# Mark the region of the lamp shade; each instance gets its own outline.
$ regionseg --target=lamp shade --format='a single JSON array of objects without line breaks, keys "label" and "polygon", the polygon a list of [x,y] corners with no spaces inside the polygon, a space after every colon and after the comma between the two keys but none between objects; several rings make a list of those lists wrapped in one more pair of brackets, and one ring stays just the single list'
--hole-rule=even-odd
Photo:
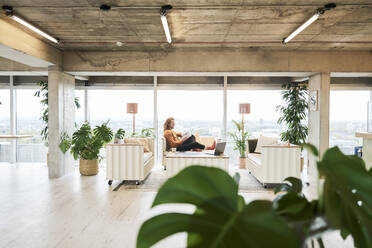
[{"label": "lamp shade", "polygon": [[242,103],[240,104],[239,105],[239,113],[242,114],[249,114],[250,112],[250,103]]},{"label": "lamp shade", "polygon": [[138,110],[138,104],[136,103],[127,103],[127,113],[129,113],[136,114]]}]

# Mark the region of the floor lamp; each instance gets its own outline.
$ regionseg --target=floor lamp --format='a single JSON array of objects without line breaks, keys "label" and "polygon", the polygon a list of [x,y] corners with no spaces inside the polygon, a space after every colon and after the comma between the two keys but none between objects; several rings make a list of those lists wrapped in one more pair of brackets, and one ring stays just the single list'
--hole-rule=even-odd
[{"label": "floor lamp", "polygon": [[242,137],[244,134],[244,115],[246,114],[250,114],[250,103],[240,103],[239,106],[239,113],[242,114]]},{"label": "floor lamp", "polygon": [[135,115],[138,111],[138,104],[136,103],[127,103],[127,113],[133,114],[133,136],[135,133]]}]

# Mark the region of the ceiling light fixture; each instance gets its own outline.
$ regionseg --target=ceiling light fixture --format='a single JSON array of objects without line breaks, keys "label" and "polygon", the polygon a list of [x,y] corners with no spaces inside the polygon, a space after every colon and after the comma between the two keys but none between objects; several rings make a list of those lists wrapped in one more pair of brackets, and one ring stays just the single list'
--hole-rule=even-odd
[{"label": "ceiling light fixture", "polygon": [[172,41],[170,32],[166,16],[168,13],[172,8],[172,6],[170,5],[165,5],[163,6],[162,6],[160,11],[161,19],[161,20],[166,37],[168,43],[171,43]]},{"label": "ceiling light fixture", "polygon": [[291,40],[301,32],[314,22],[322,15],[327,11],[335,8],[336,6],[336,4],[332,3],[328,4],[327,4],[322,8],[317,9],[317,12],[309,19],[303,24],[299,27],[292,33],[287,37],[285,38],[283,38],[282,42],[283,44],[287,43]]},{"label": "ceiling light fixture", "polygon": [[55,38],[48,34],[24,20],[18,16],[14,15],[13,8],[9,6],[4,6],[1,8],[5,11],[6,15],[15,21],[25,26],[26,27],[42,36],[55,43],[59,43],[59,39]]}]

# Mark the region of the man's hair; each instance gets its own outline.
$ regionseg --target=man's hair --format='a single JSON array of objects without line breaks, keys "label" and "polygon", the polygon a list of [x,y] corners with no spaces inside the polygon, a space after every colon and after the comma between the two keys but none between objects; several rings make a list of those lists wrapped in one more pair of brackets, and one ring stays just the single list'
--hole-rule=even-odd
[{"label": "man's hair", "polygon": [[174,118],[172,117],[168,117],[170,118],[167,118],[164,124],[164,131],[169,130],[171,130],[171,124],[173,120],[174,122]]}]

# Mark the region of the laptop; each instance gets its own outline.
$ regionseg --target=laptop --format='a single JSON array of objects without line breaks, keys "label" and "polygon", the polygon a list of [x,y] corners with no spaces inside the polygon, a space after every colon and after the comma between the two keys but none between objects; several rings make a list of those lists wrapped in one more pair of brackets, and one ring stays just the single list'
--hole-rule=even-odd
[{"label": "laptop", "polygon": [[226,143],[227,142],[219,142],[221,143],[217,143],[214,151],[210,150],[212,151],[205,151],[206,154],[218,156],[223,154],[225,149]]}]

